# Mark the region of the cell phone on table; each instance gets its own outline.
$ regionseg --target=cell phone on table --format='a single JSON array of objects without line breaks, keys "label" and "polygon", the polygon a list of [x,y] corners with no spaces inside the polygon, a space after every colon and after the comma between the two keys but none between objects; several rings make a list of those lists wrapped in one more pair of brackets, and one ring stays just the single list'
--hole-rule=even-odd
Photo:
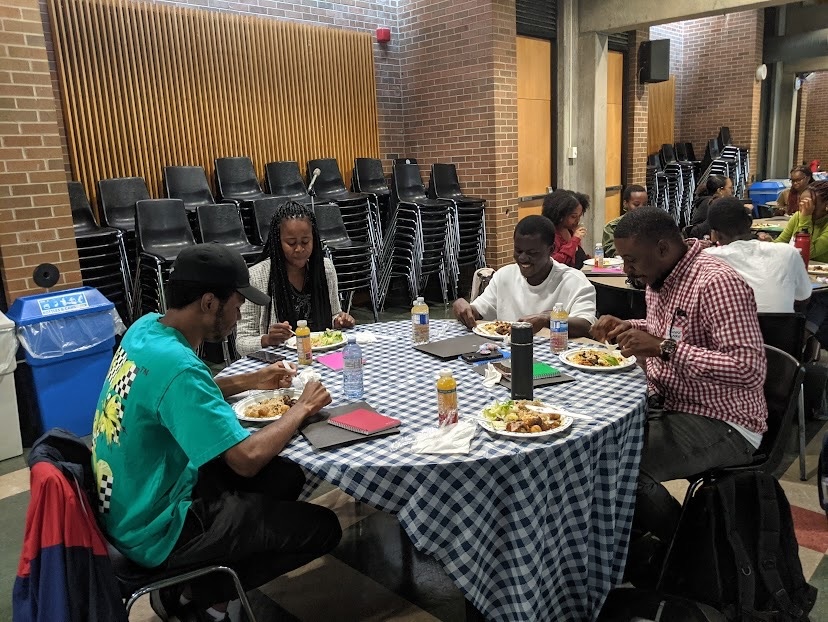
[{"label": "cell phone on table", "polygon": [[251,358],[267,363],[276,363],[285,360],[285,356],[277,353],[266,350],[260,350],[247,355]]},{"label": "cell phone on table", "polygon": [[486,361],[495,360],[503,358],[503,353],[496,349],[495,351],[487,353],[476,352],[466,353],[461,355],[461,359],[469,363],[476,363]]}]

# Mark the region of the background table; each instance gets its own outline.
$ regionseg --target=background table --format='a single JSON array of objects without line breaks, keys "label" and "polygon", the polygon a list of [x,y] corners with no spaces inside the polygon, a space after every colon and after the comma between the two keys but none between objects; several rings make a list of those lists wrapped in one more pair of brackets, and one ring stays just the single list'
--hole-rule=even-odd
[{"label": "background table", "polygon": [[[646,382],[640,368],[612,373],[593,373],[564,369],[578,381],[536,389],[535,396],[593,418],[576,420],[570,430],[543,440],[513,440],[492,436],[478,427],[469,456],[416,455],[409,450],[413,434],[437,426],[435,374],[439,368],[450,367],[457,378],[460,415],[477,413],[491,401],[510,397],[505,387],[486,388],[473,368],[460,360],[442,361],[413,349],[410,342],[410,322],[395,322],[359,327],[377,334],[378,342],[365,346],[365,399],[380,412],[402,419],[402,434],[323,452],[316,451],[299,435],[281,453],[309,472],[308,492],[322,480],[333,483],[358,500],[395,515],[417,549],[435,557],[472,604],[490,620],[594,620],[609,590],[621,581],[632,518],[646,400]],[[341,391],[341,374],[315,363],[336,405],[344,403]],[[446,320],[432,323],[432,339],[469,333],[458,322]],[[228,368],[221,375],[241,373],[264,365],[245,357]],[[565,367],[550,353],[548,340],[535,342],[535,357]],[[295,352],[282,348],[293,359]]]}]

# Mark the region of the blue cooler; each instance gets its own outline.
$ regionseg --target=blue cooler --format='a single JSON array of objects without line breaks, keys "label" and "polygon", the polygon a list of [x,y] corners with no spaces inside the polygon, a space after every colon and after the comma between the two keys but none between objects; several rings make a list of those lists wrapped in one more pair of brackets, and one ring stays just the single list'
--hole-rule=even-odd
[{"label": "blue cooler", "polygon": [[784,182],[788,180],[769,179],[761,182],[756,182],[750,185],[749,190],[749,196],[755,205],[764,205],[777,200],[778,196],[789,184]]},{"label": "blue cooler", "polygon": [[34,389],[40,413],[41,431],[60,426],[80,436],[90,435],[100,391],[112,360],[115,337],[123,328],[113,304],[95,288],[83,287],[59,292],[22,297],[15,300],[7,315],[17,326],[17,336],[25,352],[25,360],[31,366]]}]

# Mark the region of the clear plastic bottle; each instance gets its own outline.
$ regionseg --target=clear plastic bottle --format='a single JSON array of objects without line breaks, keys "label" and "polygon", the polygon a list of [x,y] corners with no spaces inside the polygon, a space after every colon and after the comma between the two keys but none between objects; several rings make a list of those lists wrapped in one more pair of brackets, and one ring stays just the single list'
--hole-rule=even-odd
[{"label": "clear plastic bottle", "polygon": [[596,243],[593,256],[594,260],[594,267],[599,268],[604,267],[604,251],[602,243]]},{"label": "clear plastic bottle", "polygon": [[298,362],[299,365],[310,365],[313,363],[312,348],[310,333],[311,333],[306,320],[298,320],[296,331],[295,330]]},{"label": "clear plastic bottle", "polygon": [[356,339],[354,335],[349,335],[346,346],[343,351],[343,370],[342,374],[343,382],[343,393],[346,399],[358,399],[362,398],[364,392],[363,377],[363,360],[361,347],[356,343]]},{"label": "clear plastic bottle", "polygon": [[562,303],[556,303],[550,316],[550,343],[552,352],[557,354],[566,350],[568,342],[568,313],[564,308]]},{"label": "clear plastic bottle", "polygon": [[437,386],[438,424],[440,427],[453,424],[458,422],[458,410],[457,385],[450,369],[441,369],[438,375]]},{"label": "clear plastic bottle", "polygon": [[412,311],[412,339],[415,344],[429,343],[429,308],[425,302],[423,297],[417,297],[413,304]]}]

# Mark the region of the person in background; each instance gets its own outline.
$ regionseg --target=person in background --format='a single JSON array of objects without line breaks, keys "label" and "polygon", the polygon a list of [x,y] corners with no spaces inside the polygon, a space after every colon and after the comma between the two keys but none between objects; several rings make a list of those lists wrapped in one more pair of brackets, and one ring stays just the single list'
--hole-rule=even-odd
[{"label": "person in background", "polygon": [[814,181],[812,172],[810,168],[806,166],[797,166],[790,170],[790,176],[791,188],[782,190],[777,199],[777,207],[775,211],[778,215],[792,215],[798,211],[801,193]]},{"label": "person in background", "polygon": [[580,269],[587,257],[580,245],[587,232],[580,222],[586,208],[589,204],[588,196],[580,195],[587,205],[585,207],[574,193],[568,190],[558,189],[544,198],[542,212],[543,216],[550,220],[554,226],[555,232],[554,247],[552,253],[553,259],[559,263]]},{"label": "person in background", "polygon": [[733,184],[730,178],[719,175],[709,175],[707,180],[705,186],[701,187],[694,204],[691,216],[690,228],[687,238],[693,238],[702,239],[710,233],[710,227],[707,221],[707,216],[709,208],[712,202],[720,198],[733,196]]},{"label": "person in background", "polygon": [[[622,194],[623,210],[624,214],[644,206],[648,204],[648,197],[646,187],[639,185],[633,184],[627,186]],[[623,216],[623,215],[608,222],[605,226],[603,233],[602,242],[604,250],[604,256],[608,258],[615,257],[616,251],[614,241],[614,234],[615,228]]]},{"label": "person in background", "polygon": [[[220,341],[233,332],[243,300],[269,305],[268,295],[250,285],[247,267],[239,252],[211,242],[186,248],[176,258],[169,277],[166,314],[146,314],[131,325],[115,354],[98,401],[92,431],[92,467],[96,480],[98,517],[110,540],[125,556],[141,566],[169,571],[213,564],[230,566],[236,570],[245,589],[251,590],[332,550],[340,540],[341,530],[336,514],[321,506],[297,501],[306,479],[300,466],[278,456],[304,421],[332,401],[322,384],[309,381],[295,405],[254,434],[242,426],[225,398],[250,389],[276,389],[290,386],[296,367],[277,364],[237,376],[216,379],[195,351],[206,341]],[[225,575],[211,574],[181,585],[151,592],[150,605],[160,618],[205,622],[230,621],[226,608],[236,589]]]},{"label": "person in background", "polygon": [[582,272],[556,262],[550,256],[555,237],[555,230],[549,220],[541,216],[533,215],[519,221],[514,232],[514,264],[505,266],[496,271],[490,283],[482,293],[470,303],[461,297],[453,305],[454,315],[469,328],[473,328],[478,320],[527,321],[531,323],[535,332],[549,326],[549,315],[555,303],[562,303],[569,314],[569,335],[574,338],[586,336],[595,319],[596,309],[596,293],[594,287]]},{"label": "person in background", "polygon": [[750,227],[752,221],[739,198],[728,197],[720,199],[710,206],[708,218],[711,228],[711,240],[716,246],[705,250],[705,252],[724,261],[737,271],[753,289],[758,313],[793,313],[795,300],[801,303],[810,299],[812,289],[811,282],[801,256],[793,246],[785,244],[766,244],[752,237]]},{"label": "person in background", "polygon": [[273,303],[265,307],[246,300],[242,306],[236,339],[236,349],[243,356],[267,346],[277,346],[290,338],[299,319],[307,320],[311,331],[321,331],[331,328],[352,328],[355,324],[354,318],[342,311],[339,300],[337,278],[333,263],[325,257],[314,216],[309,207],[293,202],[289,202],[278,209],[271,223],[268,239],[258,263],[250,268],[250,278],[253,285],[268,292]]},{"label": "person in background", "polygon": [[767,428],[767,407],[763,391],[766,373],[766,358],[752,289],[734,269],[703,251],[704,243],[699,240],[684,240],[671,215],[660,209],[646,206],[625,215],[615,229],[615,245],[628,277],[646,282],[646,319],[626,321],[603,314],[590,330],[594,339],[618,343],[622,356],[635,356],[646,364],[649,399],[633,526],[635,542],[631,542],[629,570],[649,571],[659,566],[657,556],[663,554],[675,531],[682,508],[660,482],[691,477],[714,468],[749,463]]},{"label": "person in background", "polygon": [[[811,248],[810,261],[828,262],[828,181],[819,181],[812,184],[800,194],[799,210],[791,216],[783,232],[773,241],[777,243],[789,243],[800,230],[806,229],[811,237]],[[761,232],[757,237],[762,240],[769,241],[773,239],[766,233]]]}]

